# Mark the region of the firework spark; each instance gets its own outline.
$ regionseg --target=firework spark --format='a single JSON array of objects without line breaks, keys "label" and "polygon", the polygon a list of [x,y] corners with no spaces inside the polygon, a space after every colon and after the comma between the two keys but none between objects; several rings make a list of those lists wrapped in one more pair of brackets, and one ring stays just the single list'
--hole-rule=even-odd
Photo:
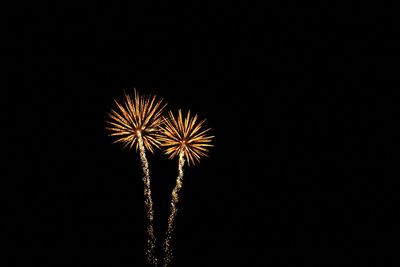
[{"label": "firework spark", "polygon": [[160,134],[158,135],[158,139],[162,144],[164,151],[169,157],[171,159],[178,156],[182,151],[188,163],[188,165],[198,163],[201,157],[206,157],[208,152],[208,147],[212,147],[211,143],[213,136],[209,136],[208,133],[211,129],[210,128],[203,130],[202,127],[205,121],[198,121],[198,115],[191,116],[190,111],[187,114],[184,119],[180,109],[176,118],[170,110],[168,118],[164,121]]},{"label": "firework spark", "polygon": [[111,120],[106,122],[111,126],[107,127],[110,132],[110,136],[116,136],[114,143],[122,143],[124,148],[128,146],[130,150],[135,146],[137,151],[139,151],[139,137],[142,137],[145,148],[154,154],[154,148],[159,148],[160,142],[157,140],[156,135],[160,125],[163,120],[162,113],[166,105],[163,103],[162,99],[157,99],[157,96],[140,96],[135,89],[133,98],[127,93],[124,94],[124,102],[120,103],[116,100],[115,103],[118,109],[112,110],[109,116]]},{"label": "firework spark", "polygon": [[169,116],[165,121],[161,128],[162,128],[159,138],[163,147],[165,147],[165,152],[170,158],[179,157],[178,166],[179,175],[176,180],[176,184],[171,195],[170,214],[168,220],[168,224],[164,244],[164,266],[169,266],[172,260],[172,254],[171,241],[173,233],[175,220],[177,213],[177,204],[179,200],[179,193],[182,187],[183,175],[184,175],[183,168],[186,160],[189,164],[199,162],[200,158],[207,156],[208,148],[213,146],[211,143],[213,136],[209,136],[208,133],[210,129],[203,130],[202,127],[205,120],[198,122],[198,116],[191,117],[190,110],[184,119],[180,109],[176,118],[172,112],[169,112]]},{"label": "firework spark", "polygon": [[111,120],[106,122],[110,125],[106,129],[110,131],[110,136],[118,137],[113,143],[122,143],[126,147],[131,149],[135,146],[140,155],[143,173],[144,192],[147,220],[148,220],[147,231],[148,236],[147,243],[146,254],[148,263],[157,266],[157,259],[155,255],[155,245],[156,241],[153,228],[153,204],[151,196],[149,165],[146,156],[146,149],[153,153],[155,148],[159,148],[160,142],[155,138],[162,120],[163,122],[162,112],[166,105],[161,103],[163,101],[155,96],[140,96],[135,89],[133,98],[128,94],[124,93],[124,102],[120,103],[115,101],[118,110],[111,110],[109,116]]}]

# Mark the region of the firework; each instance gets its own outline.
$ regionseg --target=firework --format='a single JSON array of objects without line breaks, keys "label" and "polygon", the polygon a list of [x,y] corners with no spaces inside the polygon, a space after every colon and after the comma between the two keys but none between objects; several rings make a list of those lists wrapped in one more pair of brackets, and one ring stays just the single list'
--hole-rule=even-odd
[{"label": "firework", "polygon": [[210,144],[214,136],[209,136],[208,133],[211,129],[209,128],[204,130],[203,127],[205,120],[199,121],[197,115],[191,117],[190,110],[184,119],[180,109],[176,118],[170,110],[168,118],[167,118],[162,125],[160,135],[158,135],[158,139],[162,144],[165,153],[171,159],[178,156],[182,152],[188,163],[188,165],[198,163],[201,157],[206,157],[208,153],[208,148],[214,146]]},{"label": "firework", "polygon": [[114,143],[122,143],[124,148],[128,146],[130,150],[135,146],[136,150],[140,151],[140,147],[139,138],[143,140],[144,147],[151,152],[154,153],[154,148],[159,148],[160,142],[156,139],[156,134],[163,120],[162,113],[166,105],[163,103],[162,99],[157,99],[157,96],[140,96],[135,89],[133,98],[128,94],[124,92],[124,101],[121,103],[114,101],[118,109],[112,110],[109,114],[110,121],[106,122],[110,125],[106,129],[110,131],[110,136],[116,137]]},{"label": "firework", "polygon": [[150,180],[149,165],[146,156],[146,149],[153,153],[155,148],[159,148],[160,142],[155,138],[162,120],[163,122],[162,112],[166,105],[162,103],[163,101],[155,96],[140,96],[135,89],[133,98],[127,93],[124,94],[124,101],[121,103],[115,101],[117,108],[109,113],[110,120],[106,122],[109,126],[106,129],[110,132],[110,136],[116,137],[114,143],[122,143],[124,148],[127,147],[130,149],[134,148],[139,152],[142,165],[143,175],[145,204],[148,223],[147,228],[147,236],[148,234],[146,253],[148,263],[157,266],[157,259],[155,255],[155,244],[156,240],[154,235],[153,224],[153,205],[151,195]]},{"label": "firework", "polygon": [[180,109],[176,118],[173,113],[169,111],[169,116],[162,125],[159,139],[166,155],[168,155],[171,159],[178,156],[178,176],[176,180],[176,184],[171,195],[170,214],[168,220],[168,224],[164,244],[164,266],[169,266],[172,259],[172,252],[171,243],[174,227],[174,223],[177,213],[177,204],[179,200],[179,193],[182,187],[182,181],[184,173],[183,168],[186,160],[188,165],[198,163],[201,157],[206,157],[208,152],[208,148],[213,146],[211,143],[213,136],[208,135],[209,129],[202,129],[205,120],[201,121],[198,121],[198,116],[191,117],[190,110],[184,119]]}]

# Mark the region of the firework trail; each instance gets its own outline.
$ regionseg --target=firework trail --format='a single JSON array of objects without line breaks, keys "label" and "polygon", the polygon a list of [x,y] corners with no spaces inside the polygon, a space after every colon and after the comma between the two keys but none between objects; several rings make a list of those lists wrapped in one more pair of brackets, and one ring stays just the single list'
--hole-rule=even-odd
[{"label": "firework trail", "polygon": [[129,149],[135,148],[139,152],[143,171],[144,192],[147,221],[147,245],[146,252],[147,262],[153,266],[157,266],[157,259],[155,256],[155,245],[156,241],[153,229],[153,205],[151,195],[150,182],[149,165],[146,156],[146,149],[153,153],[155,148],[159,148],[160,142],[157,140],[156,135],[163,120],[162,113],[166,105],[162,105],[163,101],[155,96],[141,96],[135,89],[133,98],[128,94],[124,93],[124,101],[120,103],[115,101],[117,109],[112,109],[109,115],[110,120],[106,122],[109,126],[105,128],[110,131],[110,135],[118,138],[113,142],[118,142],[124,144],[124,148],[129,146]]},{"label": "firework trail", "polygon": [[197,115],[191,116],[189,111],[184,119],[180,109],[176,117],[171,111],[161,126],[161,130],[158,138],[164,148],[165,154],[172,158],[178,156],[179,158],[178,166],[179,174],[176,181],[176,184],[172,192],[170,215],[168,219],[168,225],[164,245],[164,266],[168,267],[172,260],[172,251],[171,242],[174,228],[174,224],[177,213],[177,206],[179,198],[179,192],[182,188],[183,168],[186,160],[189,164],[199,162],[201,157],[206,157],[208,152],[208,148],[213,146],[211,143],[213,136],[209,136],[207,132],[211,129],[202,130],[204,120],[199,122]]},{"label": "firework trail", "polygon": [[156,239],[154,234],[153,225],[153,220],[154,216],[153,205],[151,194],[150,180],[149,165],[146,157],[144,143],[143,145],[143,140],[140,133],[138,135],[138,140],[140,155],[142,166],[143,174],[144,190],[145,204],[147,211],[146,213],[148,222],[147,227],[147,233],[149,238],[147,240],[147,248],[146,253],[147,257],[147,261],[157,267],[157,258],[153,255],[155,255],[155,247]]},{"label": "firework trail", "polygon": [[164,262],[165,266],[169,266],[172,260],[172,254],[171,241],[173,233],[174,227],[174,223],[177,212],[177,204],[179,200],[179,192],[182,187],[182,181],[184,173],[183,172],[183,168],[185,161],[183,150],[179,155],[179,162],[178,166],[179,174],[176,180],[176,184],[172,192],[171,204],[170,211],[170,215],[168,219],[168,226],[166,234],[165,243],[164,241],[165,257]]}]

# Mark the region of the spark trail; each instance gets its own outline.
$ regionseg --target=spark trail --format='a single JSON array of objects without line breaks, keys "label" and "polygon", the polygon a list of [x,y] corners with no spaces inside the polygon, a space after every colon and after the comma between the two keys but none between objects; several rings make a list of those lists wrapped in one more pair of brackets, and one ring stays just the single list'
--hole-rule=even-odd
[{"label": "spark trail", "polygon": [[142,166],[143,173],[144,191],[145,202],[147,219],[148,220],[147,229],[147,237],[148,235],[146,252],[147,260],[150,263],[154,266],[157,266],[157,259],[155,256],[155,245],[156,241],[153,228],[153,221],[154,215],[152,197],[151,198],[150,176],[148,162],[146,157],[145,150],[142,137],[140,131],[138,131],[138,140],[140,155]]},{"label": "spark trail", "polygon": [[171,198],[171,202],[170,213],[168,220],[168,226],[165,239],[164,246],[165,254],[164,262],[164,266],[167,267],[170,265],[173,256],[172,253],[171,241],[173,233],[174,227],[174,223],[177,213],[177,206],[179,199],[179,193],[182,187],[182,181],[184,173],[183,172],[183,167],[185,162],[184,153],[182,150],[179,155],[179,161],[178,166],[179,174],[176,180],[176,184],[172,192]]}]

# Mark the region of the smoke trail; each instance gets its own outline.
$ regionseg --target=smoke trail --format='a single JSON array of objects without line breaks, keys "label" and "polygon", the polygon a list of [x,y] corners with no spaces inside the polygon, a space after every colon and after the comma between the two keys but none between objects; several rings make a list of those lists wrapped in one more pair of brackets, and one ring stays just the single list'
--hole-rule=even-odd
[{"label": "smoke trail", "polygon": [[177,214],[177,207],[176,207],[179,200],[179,192],[182,187],[183,169],[183,168],[185,161],[184,154],[182,150],[179,155],[179,162],[178,166],[179,174],[176,180],[176,184],[172,192],[171,199],[171,205],[170,214],[168,220],[168,226],[165,239],[164,246],[164,253],[165,251],[164,260],[164,266],[167,267],[169,266],[172,260],[173,255],[172,254],[171,241],[173,233],[174,228],[174,224],[175,218]]},{"label": "smoke trail", "polygon": [[154,235],[153,224],[153,205],[151,195],[150,180],[150,176],[147,158],[146,159],[145,148],[143,142],[142,135],[138,131],[138,141],[142,166],[143,174],[144,190],[145,204],[147,211],[147,221],[148,219],[147,232],[148,236],[147,243],[146,254],[148,263],[154,265],[152,266],[157,266],[157,259],[154,253],[156,240]]}]

